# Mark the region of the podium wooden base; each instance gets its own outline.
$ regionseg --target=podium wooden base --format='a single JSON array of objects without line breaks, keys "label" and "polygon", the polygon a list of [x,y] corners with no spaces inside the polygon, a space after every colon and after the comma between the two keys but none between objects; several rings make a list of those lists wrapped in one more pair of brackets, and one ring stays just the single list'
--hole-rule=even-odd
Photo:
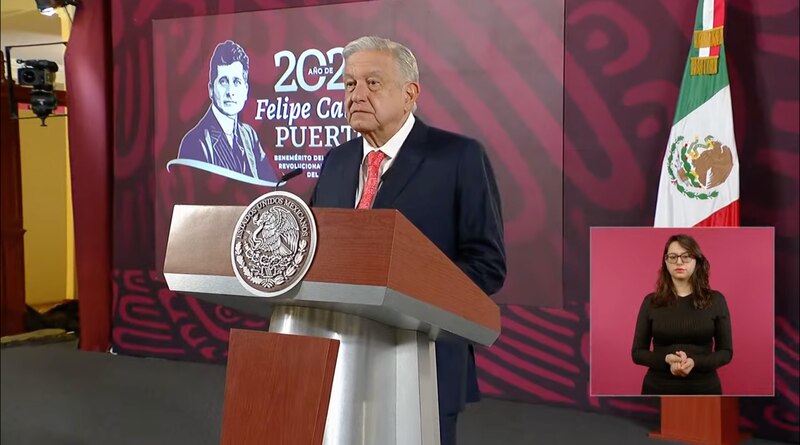
[{"label": "podium wooden base", "polygon": [[739,420],[739,408],[738,399],[734,397],[661,397],[661,430],[649,433],[651,438],[701,445],[736,445],[750,436],[738,431]]},{"label": "podium wooden base", "polygon": [[339,344],[338,340],[297,335],[289,335],[247,330],[232,329],[230,335],[225,392],[221,444],[227,445],[269,444],[274,445],[322,445]]}]

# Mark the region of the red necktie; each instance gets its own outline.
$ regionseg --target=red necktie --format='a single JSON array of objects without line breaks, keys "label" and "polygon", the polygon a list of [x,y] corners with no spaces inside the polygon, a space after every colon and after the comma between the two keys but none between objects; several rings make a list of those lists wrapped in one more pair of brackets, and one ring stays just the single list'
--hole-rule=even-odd
[{"label": "red necktie", "polygon": [[370,152],[367,157],[368,165],[367,179],[366,180],[361,197],[356,208],[359,209],[367,209],[371,208],[377,191],[380,179],[380,169],[382,161],[386,158],[386,154],[379,150],[375,150]]}]

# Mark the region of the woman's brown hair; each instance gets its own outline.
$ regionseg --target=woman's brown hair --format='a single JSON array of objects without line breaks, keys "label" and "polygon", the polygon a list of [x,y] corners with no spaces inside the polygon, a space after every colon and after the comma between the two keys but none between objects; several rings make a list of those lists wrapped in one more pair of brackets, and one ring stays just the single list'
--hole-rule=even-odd
[{"label": "woman's brown hair", "polygon": [[677,297],[672,278],[666,264],[666,258],[669,247],[674,241],[682,247],[693,257],[696,262],[695,270],[690,279],[693,293],[693,306],[698,309],[703,309],[711,306],[712,291],[709,286],[710,264],[708,260],[703,254],[696,240],[687,234],[675,234],[668,239],[664,247],[661,260],[662,262],[658,277],[655,294],[652,303],[656,308],[671,305],[676,302]]}]

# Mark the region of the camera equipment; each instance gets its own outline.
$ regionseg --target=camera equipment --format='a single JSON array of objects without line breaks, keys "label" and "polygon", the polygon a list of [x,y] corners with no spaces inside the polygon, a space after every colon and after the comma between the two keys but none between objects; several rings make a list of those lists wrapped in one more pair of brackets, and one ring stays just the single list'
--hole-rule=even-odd
[{"label": "camera equipment", "polygon": [[21,65],[17,72],[17,81],[13,82],[12,71],[12,58],[11,53],[12,49],[60,45],[66,46],[67,42],[50,42],[23,45],[5,46],[4,50],[5,56],[5,65],[8,93],[8,105],[11,119],[27,119],[35,117],[26,117],[20,118],[18,114],[18,102],[15,96],[15,86],[26,86],[31,88],[30,98],[27,102],[31,103],[30,108],[33,112],[42,122],[42,126],[46,126],[45,119],[49,116],[66,116],[66,114],[52,114],[59,104],[54,90],[55,74],[59,69],[58,64],[52,61],[43,59],[17,59],[17,63]]},{"label": "camera equipment", "polygon": [[33,86],[34,88],[51,89],[55,80],[55,74],[58,70],[58,65],[54,62],[47,60],[22,60],[18,59],[17,63],[24,66],[18,69],[18,84]]},{"label": "camera equipment", "polygon": [[32,90],[30,99],[31,109],[35,115],[41,119],[43,127],[46,118],[56,109],[58,104],[57,99],[53,91],[53,86],[58,66],[55,62],[41,59],[24,60],[18,59],[17,63],[23,66],[18,69],[17,78],[19,84],[25,86],[31,86]]}]

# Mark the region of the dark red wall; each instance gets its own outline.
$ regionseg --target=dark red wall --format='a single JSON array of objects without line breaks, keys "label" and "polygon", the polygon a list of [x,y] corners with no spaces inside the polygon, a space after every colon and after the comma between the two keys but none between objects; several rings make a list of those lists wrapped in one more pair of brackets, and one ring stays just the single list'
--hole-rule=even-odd
[{"label": "dark red wall", "polygon": [[111,65],[112,61],[111,43],[109,38],[111,6],[103,0],[85,0],[77,11],[65,55],[66,80],[70,88],[69,118],[68,122],[75,236],[77,285],[80,301],[79,309],[82,325],[80,344],[82,350],[107,351],[110,345],[112,282],[112,215],[111,210],[113,173],[111,169],[113,156],[112,135],[113,122]]}]

